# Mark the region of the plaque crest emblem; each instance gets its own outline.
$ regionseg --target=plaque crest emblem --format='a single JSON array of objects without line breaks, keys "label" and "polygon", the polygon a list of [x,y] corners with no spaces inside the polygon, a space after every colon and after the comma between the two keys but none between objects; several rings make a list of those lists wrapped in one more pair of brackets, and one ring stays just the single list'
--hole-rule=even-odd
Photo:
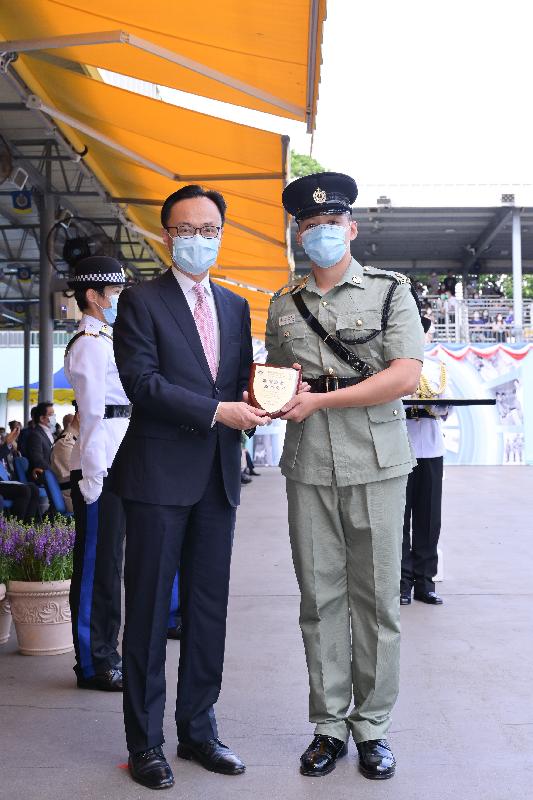
[{"label": "plaque crest emblem", "polygon": [[313,199],[316,204],[322,204],[326,202],[327,197],[326,196],[326,192],[322,189],[318,188],[314,191],[313,195]]}]

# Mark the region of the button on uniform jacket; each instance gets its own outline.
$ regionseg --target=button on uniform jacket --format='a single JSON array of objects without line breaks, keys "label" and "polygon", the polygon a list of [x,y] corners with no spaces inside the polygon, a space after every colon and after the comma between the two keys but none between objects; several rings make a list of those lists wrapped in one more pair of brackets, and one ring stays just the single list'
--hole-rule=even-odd
[{"label": "button on uniform jacket", "polygon": [[[281,463],[282,473],[293,480],[320,485],[332,485],[334,475],[338,486],[354,485],[382,480],[408,474],[416,464],[407,435],[403,403],[401,399],[380,405],[334,409],[321,409],[300,423],[288,421]],[[394,273],[362,266],[353,258],[343,278],[325,295],[319,290],[312,274],[300,292],[307,306],[328,333],[336,335],[376,372],[383,370],[393,359],[408,358],[423,361],[424,336],[419,313],[408,284]],[[304,377],[332,374],[342,377],[357,377],[358,373],[341,360],[310,328],[300,315],[290,293],[272,298],[266,332],[266,344],[269,362],[283,366],[301,363]],[[388,312],[388,323],[383,331],[383,311],[391,285],[397,281]]]},{"label": "button on uniform jacket", "polygon": [[240,401],[247,386],[253,356],[248,303],[241,297],[215,283],[211,283],[220,329],[220,357],[217,378],[213,381],[193,316],[173,273],[169,270],[161,276],[121,292],[113,337],[116,361],[122,383],[133,408],[129,428],[116,457],[115,488],[124,499],[164,505],[191,505],[199,501],[205,491],[218,447],[227,497],[231,505],[238,506],[240,494],[240,432],[218,423],[211,425],[219,401]]}]

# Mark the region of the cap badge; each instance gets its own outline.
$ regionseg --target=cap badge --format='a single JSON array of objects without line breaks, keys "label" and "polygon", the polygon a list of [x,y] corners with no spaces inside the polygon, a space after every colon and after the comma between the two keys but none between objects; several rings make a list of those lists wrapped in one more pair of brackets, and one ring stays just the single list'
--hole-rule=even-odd
[{"label": "cap badge", "polygon": [[313,199],[316,204],[321,204],[325,203],[327,198],[326,193],[323,189],[318,188],[314,191],[313,195]]}]

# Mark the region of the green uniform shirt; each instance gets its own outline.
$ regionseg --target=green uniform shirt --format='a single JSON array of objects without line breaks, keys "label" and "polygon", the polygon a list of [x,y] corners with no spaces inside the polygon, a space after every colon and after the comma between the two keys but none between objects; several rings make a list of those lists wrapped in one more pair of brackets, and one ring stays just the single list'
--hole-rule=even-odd
[{"label": "green uniform shirt", "polygon": [[[402,400],[376,406],[319,410],[300,423],[288,421],[280,466],[285,476],[297,481],[319,485],[332,485],[334,477],[338,487],[384,480],[409,473],[416,463],[408,439]],[[411,358],[423,362],[424,336],[419,314],[408,283],[395,273],[362,266],[353,259],[340,282],[325,294],[319,290],[312,274],[300,290],[308,308],[328,333],[340,335],[343,340],[363,337],[377,330],[381,332],[367,343],[346,345],[377,372],[386,368],[392,359]],[[357,377],[357,373],[344,362],[313,332],[299,314],[290,293],[274,296],[270,305],[266,333],[267,361],[280,366],[291,366],[295,361],[302,365],[304,376],[311,378],[329,374],[341,377]],[[386,330],[382,330],[382,317],[386,298],[391,286],[391,277],[398,283],[392,297]]]}]

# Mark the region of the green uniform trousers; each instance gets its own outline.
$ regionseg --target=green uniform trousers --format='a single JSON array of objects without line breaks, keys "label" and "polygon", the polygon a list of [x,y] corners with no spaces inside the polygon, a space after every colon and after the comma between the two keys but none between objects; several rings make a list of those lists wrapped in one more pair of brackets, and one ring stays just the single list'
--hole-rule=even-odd
[{"label": "green uniform trousers", "polygon": [[316,723],[315,733],[331,736],[346,741],[351,733],[356,742],[382,738],[389,728],[391,712],[397,697],[399,685],[400,631],[399,591],[403,519],[407,475],[382,481],[344,487],[307,484],[287,479],[289,527],[294,566],[301,593],[300,620],[310,681],[310,721]]}]

